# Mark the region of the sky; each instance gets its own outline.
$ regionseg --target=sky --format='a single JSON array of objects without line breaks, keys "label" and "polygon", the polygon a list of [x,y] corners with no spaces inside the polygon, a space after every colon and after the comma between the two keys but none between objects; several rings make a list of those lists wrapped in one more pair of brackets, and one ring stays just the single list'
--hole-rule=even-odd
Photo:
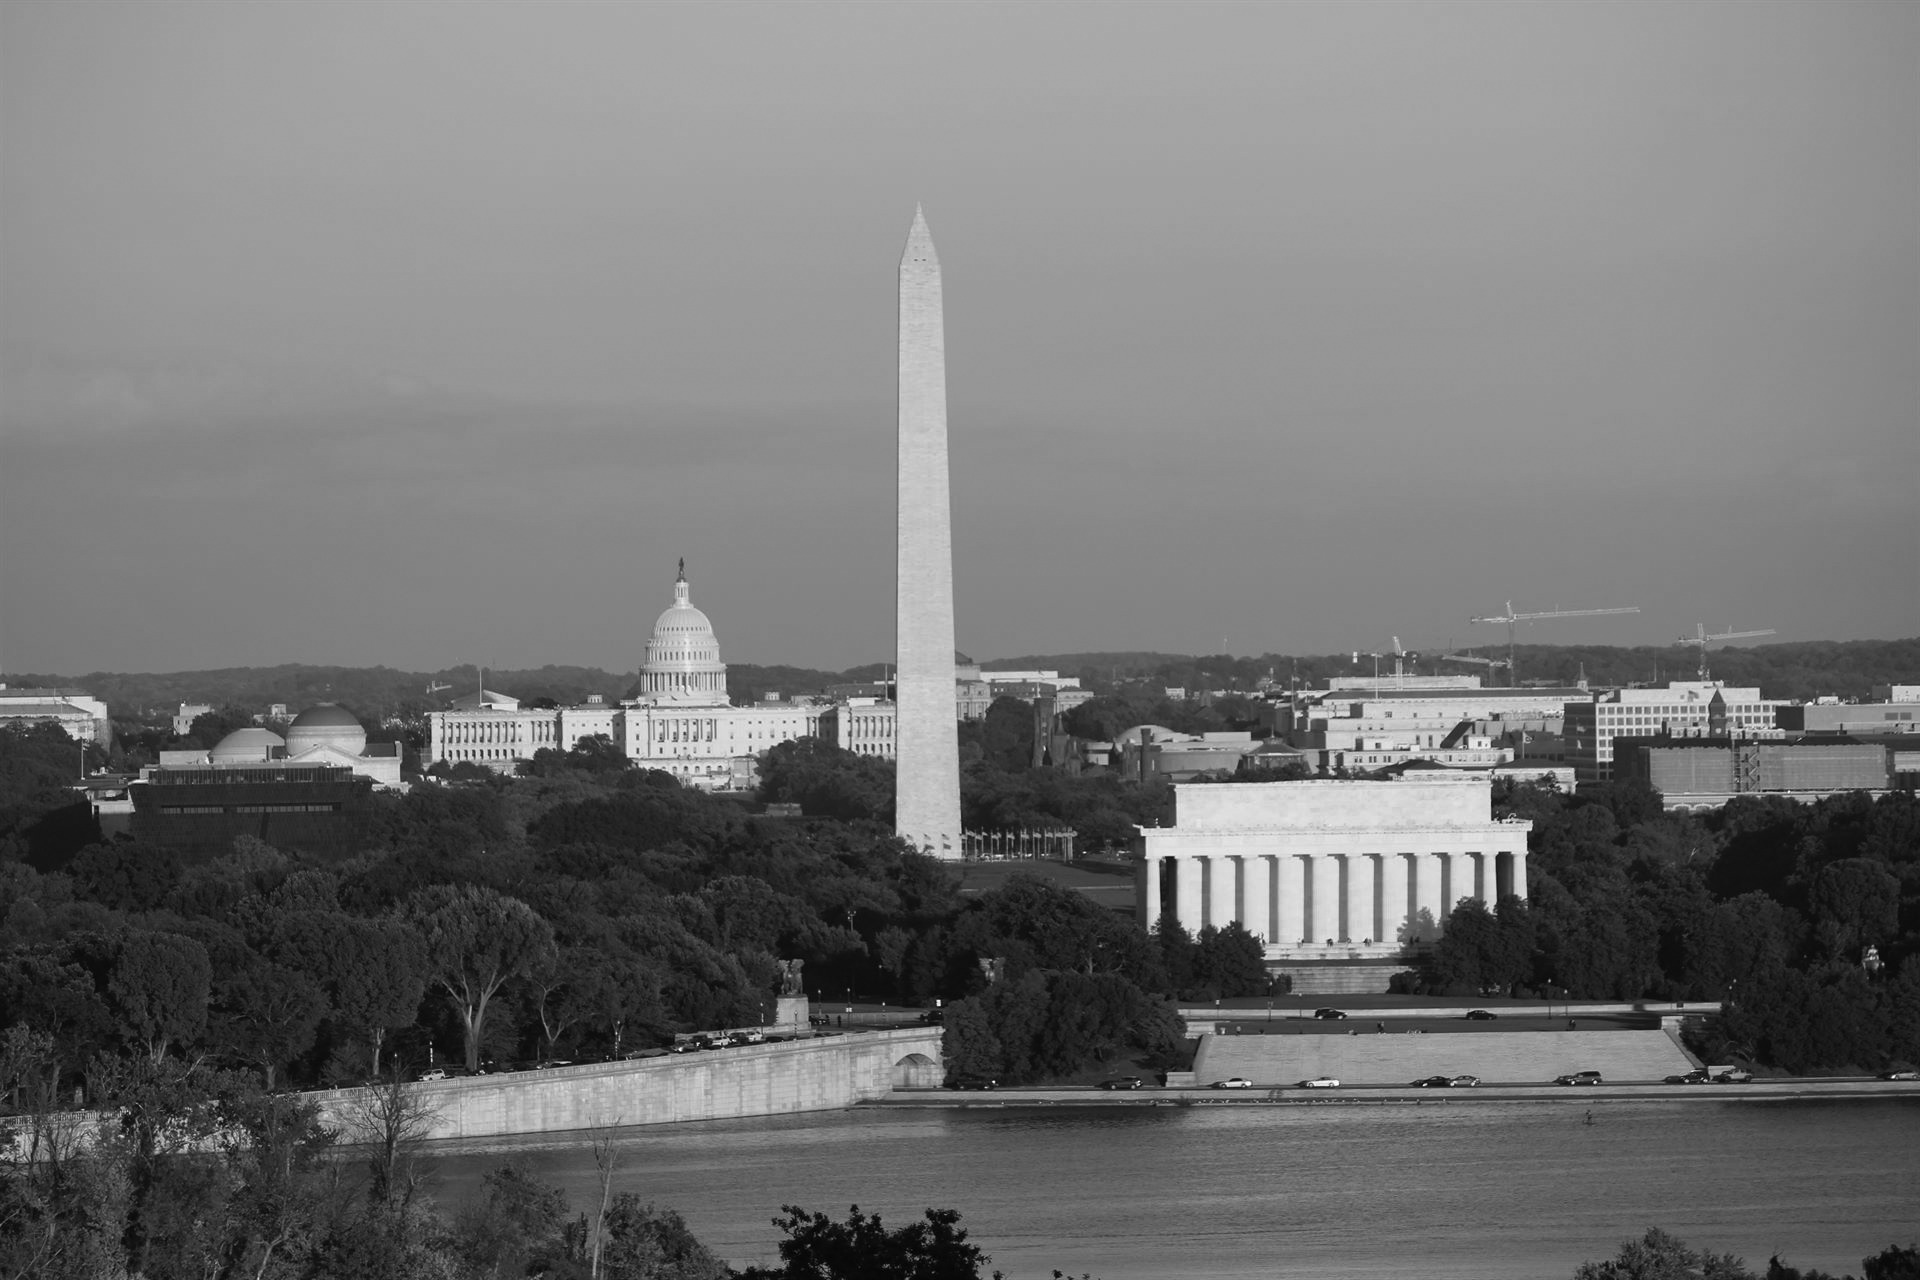
[{"label": "sky", "polygon": [[1529,642],[1653,645],[1707,627],[1776,630],[1778,641],[1920,635],[1920,5],[1886,3],[1456,4],[240,4],[98,1],[0,5],[0,670],[71,673],[302,663],[636,668],[681,558],[728,661],[842,668],[892,657],[897,264],[916,202],[923,202],[944,267],[958,644],[975,659],[1093,650],[1260,654],[1504,644],[1504,628],[1467,621],[1503,610],[1639,606],[1641,614],[1536,623]]}]

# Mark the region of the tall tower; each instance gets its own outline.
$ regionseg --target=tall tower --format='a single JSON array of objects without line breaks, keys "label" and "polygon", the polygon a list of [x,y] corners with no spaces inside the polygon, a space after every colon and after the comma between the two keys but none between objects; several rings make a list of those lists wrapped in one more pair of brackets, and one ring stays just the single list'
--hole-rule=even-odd
[{"label": "tall tower", "polygon": [[917,207],[900,266],[898,405],[897,626],[897,740],[896,833],[920,849],[940,858],[961,858],[954,621],[941,271],[923,212]]}]

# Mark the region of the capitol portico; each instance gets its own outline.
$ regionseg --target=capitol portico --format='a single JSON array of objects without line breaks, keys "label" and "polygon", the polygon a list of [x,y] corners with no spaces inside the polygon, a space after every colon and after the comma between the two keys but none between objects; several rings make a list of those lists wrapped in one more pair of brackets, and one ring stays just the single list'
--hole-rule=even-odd
[{"label": "capitol portico", "polygon": [[1407,943],[1433,938],[1460,900],[1479,897],[1491,907],[1502,896],[1526,897],[1527,820],[1493,818],[1488,779],[1456,776],[1389,781],[1330,780],[1176,785],[1176,822],[1169,828],[1141,828],[1137,840],[1137,913],[1144,928],[1171,914],[1190,932],[1235,921],[1263,940],[1267,960],[1380,959],[1397,955]]}]

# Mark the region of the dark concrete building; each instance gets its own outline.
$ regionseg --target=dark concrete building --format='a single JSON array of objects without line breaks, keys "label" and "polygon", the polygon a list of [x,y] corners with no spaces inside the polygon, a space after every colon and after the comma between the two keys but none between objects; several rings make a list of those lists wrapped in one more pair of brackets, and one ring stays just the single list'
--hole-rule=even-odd
[{"label": "dark concrete building", "polygon": [[1666,737],[1623,737],[1614,739],[1614,777],[1621,780],[1640,779],[1661,792],[1668,809],[1715,808],[1740,794],[1776,794],[1807,800],[1855,790],[1878,792],[1893,787],[1892,756],[1886,744],[1841,738],[1778,740]]},{"label": "dark concrete building", "polygon": [[343,859],[358,851],[367,832],[374,782],[344,766],[305,764],[158,768],[132,787],[132,834],[136,839],[177,849],[187,861],[209,860],[231,852],[235,837],[248,834],[280,849],[326,859]]}]

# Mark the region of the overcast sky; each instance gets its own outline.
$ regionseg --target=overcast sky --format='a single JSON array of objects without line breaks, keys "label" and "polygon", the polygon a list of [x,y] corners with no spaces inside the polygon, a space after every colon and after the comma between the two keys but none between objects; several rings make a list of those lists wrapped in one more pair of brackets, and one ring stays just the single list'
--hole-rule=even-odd
[{"label": "overcast sky", "polygon": [[1317,652],[1505,640],[1468,617],[1501,610],[1640,605],[1642,615],[1538,624],[1529,640],[1656,644],[1706,623],[1808,640],[1920,634],[1920,5],[1890,3],[1017,5],[187,4],[0,5],[0,669],[70,673],[308,662],[409,667],[575,663],[634,669],[681,557],[728,660],[842,667],[892,657],[896,268],[916,200],[924,202],[945,271],[958,644],[976,658],[1095,649]]}]

